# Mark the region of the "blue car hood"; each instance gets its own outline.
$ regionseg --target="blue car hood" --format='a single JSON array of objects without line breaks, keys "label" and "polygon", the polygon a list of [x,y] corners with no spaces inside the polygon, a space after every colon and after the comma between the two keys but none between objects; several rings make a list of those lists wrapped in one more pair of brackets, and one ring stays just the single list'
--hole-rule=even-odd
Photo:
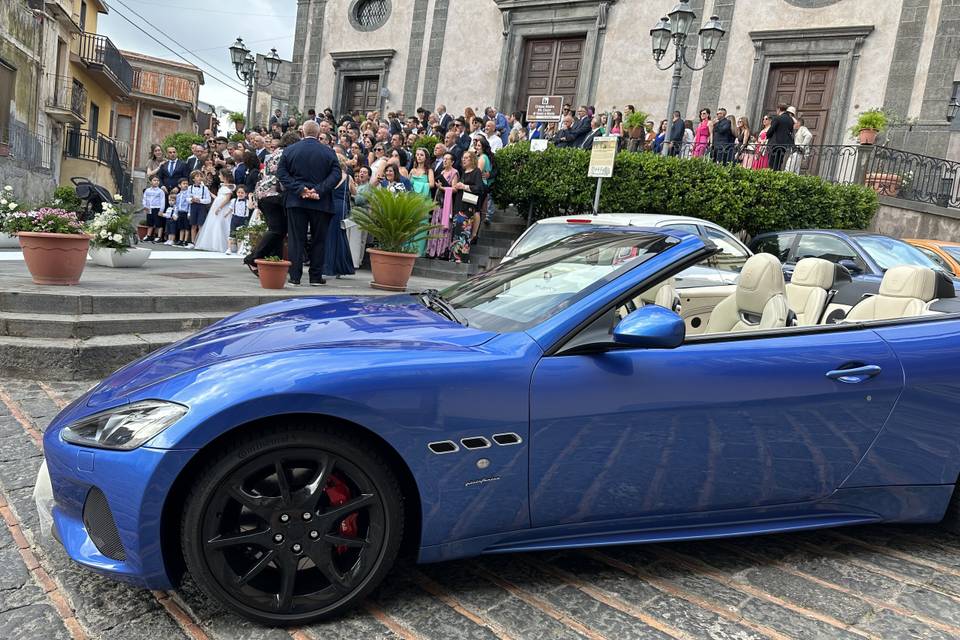
[{"label": "blue car hood", "polygon": [[465,349],[485,343],[497,334],[469,328],[448,320],[421,305],[408,295],[377,299],[335,297],[313,298],[293,298],[249,309],[221,321],[200,332],[131,364],[112,375],[95,388],[88,399],[88,407],[114,402],[127,394],[179,374],[220,362],[265,353],[303,349],[357,348],[362,349],[423,350]]}]

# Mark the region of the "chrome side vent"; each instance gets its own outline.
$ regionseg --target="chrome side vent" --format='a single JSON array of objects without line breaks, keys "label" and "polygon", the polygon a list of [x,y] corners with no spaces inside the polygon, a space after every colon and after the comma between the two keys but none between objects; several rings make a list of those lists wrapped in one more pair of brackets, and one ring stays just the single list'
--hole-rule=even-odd
[{"label": "chrome side vent", "polygon": [[517,445],[522,442],[522,438],[518,434],[510,432],[512,433],[502,433],[493,435],[492,438],[495,443],[501,446],[506,446]]},{"label": "chrome side vent", "polygon": [[490,441],[486,438],[481,436],[471,437],[461,439],[460,443],[465,449],[470,450],[489,448],[491,445]]},{"label": "chrome side vent", "polygon": [[453,441],[448,440],[446,441],[438,441],[429,443],[428,448],[435,454],[441,455],[458,452],[460,447]]}]

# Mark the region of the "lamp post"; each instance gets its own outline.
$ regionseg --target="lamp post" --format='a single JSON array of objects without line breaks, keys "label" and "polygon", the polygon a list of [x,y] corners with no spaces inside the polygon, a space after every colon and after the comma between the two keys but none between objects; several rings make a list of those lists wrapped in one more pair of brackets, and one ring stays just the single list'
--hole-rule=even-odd
[{"label": "lamp post", "polygon": [[[237,76],[247,86],[247,99],[246,122],[249,127],[252,123],[253,115],[253,100],[254,90],[257,74],[257,68],[256,59],[243,42],[242,38],[238,37],[237,41],[229,48],[232,63]],[[269,87],[277,76],[282,61],[277,52],[276,48],[272,48],[270,55],[264,56],[265,70],[267,81],[261,86]]]},{"label": "lamp post", "polygon": [[[652,41],[653,56],[658,69],[664,71],[674,68],[668,104],[667,123],[671,123],[676,104],[684,66],[693,71],[701,70],[707,66],[715,53],[725,33],[718,16],[714,15],[699,31],[701,50],[704,62],[701,66],[694,66],[687,58],[687,37],[690,29],[697,17],[689,5],[689,0],[680,0],[673,10],[659,21],[650,32]],[[665,67],[660,64],[668,49],[672,40],[675,48],[675,59]],[[669,145],[664,145],[665,155],[669,150]]]},{"label": "lamp post", "polygon": [[960,114],[960,96],[953,97],[948,105],[947,114],[947,121],[952,123]]}]

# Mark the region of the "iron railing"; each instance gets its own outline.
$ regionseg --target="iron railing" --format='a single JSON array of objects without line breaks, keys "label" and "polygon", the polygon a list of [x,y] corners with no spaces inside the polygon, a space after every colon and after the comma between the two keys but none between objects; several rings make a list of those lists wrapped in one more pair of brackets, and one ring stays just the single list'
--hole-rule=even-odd
[{"label": "iron railing", "polygon": [[4,131],[0,131],[0,142],[4,147],[6,157],[19,163],[24,167],[31,170],[47,172],[51,171],[55,165],[53,151],[54,147],[49,139],[29,130],[27,126],[17,121],[10,121]]},{"label": "iron railing", "polygon": [[84,85],[69,77],[57,76],[52,76],[53,87],[51,93],[47,95],[46,105],[49,108],[69,111],[84,120],[87,100],[87,93]]},{"label": "iron railing", "polygon": [[133,69],[131,65],[115,46],[110,39],[105,36],[91,33],[83,33],[80,37],[79,54],[84,63],[101,67],[105,72],[112,76],[118,85],[122,87],[127,95],[131,91],[133,79]]},{"label": "iron railing", "polygon": [[960,208],[960,163],[943,159],[877,146],[870,157],[866,159],[863,178],[864,184],[873,188],[881,195],[950,208]]},{"label": "iron railing", "polygon": [[71,128],[67,130],[64,148],[64,156],[68,157],[92,161],[108,166],[117,189],[127,202],[131,201],[132,195],[132,177],[125,167],[118,150],[116,141],[102,134],[78,128]]}]

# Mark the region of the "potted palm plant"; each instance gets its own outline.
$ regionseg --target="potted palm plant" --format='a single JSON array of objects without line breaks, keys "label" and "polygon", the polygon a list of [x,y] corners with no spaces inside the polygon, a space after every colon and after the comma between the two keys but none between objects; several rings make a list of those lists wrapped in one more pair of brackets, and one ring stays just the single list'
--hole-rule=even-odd
[{"label": "potted palm plant", "polygon": [[366,249],[370,256],[373,275],[372,287],[392,291],[405,291],[417,257],[415,244],[427,236],[435,226],[429,224],[430,214],[434,206],[431,201],[414,192],[392,192],[386,189],[377,188],[369,191],[367,195],[368,209],[355,208],[351,215],[354,222],[376,240],[377,248]]},{"label": "potted palm plant", "polygon": [[244,128],[245,122],[245,117],[242,113],[236,112],[231,112],[228,116],[228,120],[234,124],[237,133],[242,133]]},{"label": "potted palm plant", "polygon": [[33,211],[11,213],[4,218],[2,231],[16,235],[22,248],[24,260],[35,284],[44,285],[77,285],[85,265],[90,241],[75,213],[55,208],[43,208]]},{"label": "potted palm plant", "polygon": [[641,111],[636,111],[626,117],[623,123],[625,131],[630,139],[637,139],[643,141],[646,137],[646,123],[649,118],[649,114]]},{"label": "potted palm plant", "polygon": [[286,283],[288,271],[291,265],[290,261],[283,260],[278,256],[270,256],[262,259],[255,260],[257,267],[257,273],[262,288],[267,289],[283,289]]},{"label": "potted palm plant", "polygon": [[121,198],[118,193],[114,198],[115,204],[105,204],[101,213],[84,226],[91,238],[89,254],[93,263],[102,266],[117,268],[130,268],[143,266],[151,254],[151,249],[133,246],[133,240],[137,232],[134,225],[132,212],[127,212],[121,202]]},{"label": "potted palm plant", "polygon": [[888,117],[884,111],[878,108],[874,108],[859,114],[857,122],[851,129],[851,133],[853,137],[858,138],[860,144],[869,145],[875,144],[878,135],[884,131],[888,125]]}]

